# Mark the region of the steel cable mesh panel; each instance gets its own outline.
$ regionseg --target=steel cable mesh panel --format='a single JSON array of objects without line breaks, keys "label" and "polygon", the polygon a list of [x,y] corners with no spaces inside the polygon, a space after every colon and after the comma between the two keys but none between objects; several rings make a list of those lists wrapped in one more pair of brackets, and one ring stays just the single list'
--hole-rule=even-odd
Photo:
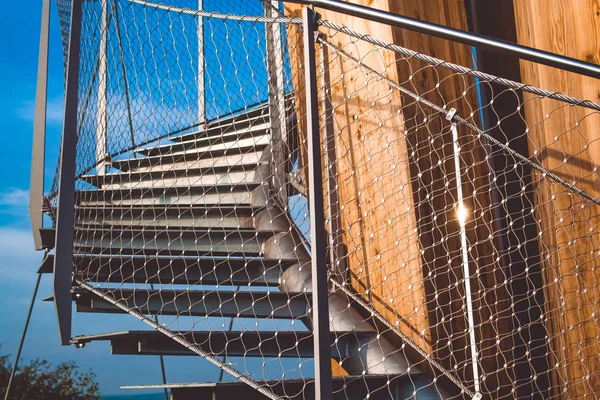
[{"label": "steel cable mesh panel", "polygon": [[[320,65],[319,87],[324,170],[335,172],[324,175],[325,207],[340,228],[329,231],[331,248],[344,250],[332,259],[344,262],[348,269],[332,267],[333,286],[356,298],[378,321],[378,331],[403,351],[413,376],[432,376],[445,384],[437,385],[443,397],[462,397],[460,392],[494,398],[567,398],[594,397],[599,389],[597,294],[599,188],[598,161],[598,105],[501,79],[420,54],[325,20],[320,22],[321,37],[316,44]],[[412,389],[425,395],[434,385],[430,377],[428,384],[413,382]]]},{"label": "steel cable mesh panel", "polygon": [[[321,19],[316,47],[324,196],[330,281],[329,307],[335,398],[465,398],[479,393],[486,398],[592,398],[599,389],[597,302],[599,179],[597,170],[599,105],[501,79],[426,56]],[[257,1],[204,1],[201,13],[197,1],[154,3],[138,0],[83,2],[79,85],[74,275],[77,311],[130,313],[153,329],[124,335],[78,336],[74,341],[111,340],[114,352],[125,354],[200,355],[268,397],[310,398],[314,395],[307,170],[312,158],[308,151],[303,30],[295,12]],[[65,29],[70,2],[59,2],[63,33]]]},{"label": "steel cable mesh panel", "polygon": [[[114,339],[112,351],[139,354],[201,355],[270,397],[279,380],[294,379],[304,385],[312,380],[312,338],[310,318],[310,257],[301,232],[308,229],[304,199],[287,182],[287,174],[298,171],[296,128],[298,117],[292,106],[293,90],[289,60],[283,48],[286,33],[280,22],[265,17],[262,2],[205,2],[202,14],[194,10],[198,3],[165,5],[121,0],[83,3],[79,87],[74,258],[75,300],[79,312],[128,312],[156,329]],[[78,344],[101,337],[88,335],[74,338]],[[267,32],[280,43],[266,45]]]}]

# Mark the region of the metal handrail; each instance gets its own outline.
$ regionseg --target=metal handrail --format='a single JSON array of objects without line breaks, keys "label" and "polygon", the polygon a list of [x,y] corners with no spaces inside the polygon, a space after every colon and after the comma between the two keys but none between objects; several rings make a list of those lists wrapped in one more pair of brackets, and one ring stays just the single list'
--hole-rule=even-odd
[{"label": "metal handrail", "polygon": [[526,60],[595,78],[600,78],[600,65],[590,63],[541,50],[508,42],[431,23],[372,8],[338,0],[282,0],[286,2],[308,5],[346,14],[402,28],[485,49],[499,52],[515,56],[521,59]]}]

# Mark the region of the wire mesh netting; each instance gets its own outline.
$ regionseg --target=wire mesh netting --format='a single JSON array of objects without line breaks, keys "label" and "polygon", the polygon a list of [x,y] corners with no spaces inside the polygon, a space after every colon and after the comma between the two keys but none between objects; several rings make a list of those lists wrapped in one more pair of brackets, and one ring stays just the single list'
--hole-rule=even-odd
[{"label": "wire mesh netting", "polygon": [[[325,223],[328,236],[329,307],[334,397],[339,398],[502,398],[594,398],[600,390],[598,328],[598,226],[600,182],[598,172],[600,105],[499,78],[422,54],[322,19],[315,45],[323,176]],[[307,183],[309,163],[315,160],[308,150],[303,29],[297,7],[284,10],[277,2],[204,0],[200,12],[197,0],[158,4],[139,0],[83,1],[79,85],[74,275],[75,301],[80,312],[130,313],[154,329],[127,333],[79,336],[74,341],[111,340],[114,353],[201,356],[268,397],[309,398],[314,395],[310,257]],[[64,36],[68,36],[70,1],[58,1]],[[58,191],[58,173],[50,198]]]}]

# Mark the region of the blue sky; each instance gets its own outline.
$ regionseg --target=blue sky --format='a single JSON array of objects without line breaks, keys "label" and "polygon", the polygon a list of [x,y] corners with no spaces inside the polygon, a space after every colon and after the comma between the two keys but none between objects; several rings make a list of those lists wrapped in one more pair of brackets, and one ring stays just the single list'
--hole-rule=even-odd
[{"label": "blue sky", "polygon": [[[28,213],[28,196],[38,51],[41,10],[41,0],[24,0],[17,2],[3,2],[0,17],[0,129],[5,145],[0,147],[2,166],[0,189],[0,308],[2,315],[0,326],[0,341],[2,353],[15,355],[42,255],[34,251]],[[120,393],[119,385],[161,383],[158,357],[111,356],[108,343],[91,344],[82,349],[60,346],[53,305],[40,299],[51,294],[50,277],[44,275],[22,356],[26,360],[39,357],[55,363],[73,359],[83,370],[92,369],[97,374],[103,394]],[[46,191],[50,186],[57,158],[61,132],[63,107],[63,62],[58,17],[54,1],[52,7],[46,165]],[[174,381],[198,381],[217,378],[217,369],[198,358],[167,359],[167,374]],[[130,328],[145,329],[128,316],[100,318],[96,315],[74,314],[74,334],[89,334]]]},{"label": "blue sky", "polygon": [[[41,0],[25,0],[18,2],[4,2],[0,18],[0,131],[4,137],[4,146],[0,147],[0,158],[3,162],[0,186],[0,310],[3,316],[0,325],[0,342],[2,353],[15,355],[36,278],[36,272],[42,260],[42,253],[34,251],[28,213],[28,196],[38,51],[41,10]],[[60,346],[53,305],[49,302],[41,302],[41,298],[51,295],[51,277],[44,275],[22,356],[24,360],[39,358],[46,359],[55,364],[67,360],[74,360],[84,370],[92,369],[97,375],[103,395],[120,394],[119,386],[125,385],[161,383],[158,357],[110,356],[109,343],[92,343],[81,349]],[[62,125],[63,103],[63,59],[56,3],[52,1],[51,33],[46,155],[46,193],[50,188],[57,161]],[[166,357],[167,375],[170,382],[196,382],[217,380],[219,370],[199,357]],[[132,329],[148,329],[129,315],[113,316],[74,313],[73,335],[99,333]],[[261,360],[253,360],[249,364],[259,368]],[[218,41],[215,33],[211,38],[215,46]],[[234,85],[232,90],[239,91]]]},{"label": "blue sky", "polygon": [[[0,177],[0,307],[3,317],[0,326],[0,341],[3,353],[15,354],[35,281],[42,254],[34,251],[28,213],[28,195],[38,50],[41,9],[41,1],[25,0],[21,2],[4,2],[0,20],[0,127],[5,145],[0,148],[3,172]],[[41,298],[51,294],[50,277],[44,275],[22,356],[25,360],[40,357],[55,363],[74,359],[82,369],[93,369],[98,376],[103,394],[117,393],[120,385],[135,383],[159,383],[159,361],[151,362],[147,359],[130,357],[110,358],[108,344],[91,345],[82,350],[60,346],[52,303],[40,302]],[[46,188],[50,185],[57,158],[62,123],[63,103],[63,64],[58,17],[53,3],[52,5],[50,72],[49,81],[46,168]],[[91,317],[83,317],[78,320],[93,328],[101,328]]]}]

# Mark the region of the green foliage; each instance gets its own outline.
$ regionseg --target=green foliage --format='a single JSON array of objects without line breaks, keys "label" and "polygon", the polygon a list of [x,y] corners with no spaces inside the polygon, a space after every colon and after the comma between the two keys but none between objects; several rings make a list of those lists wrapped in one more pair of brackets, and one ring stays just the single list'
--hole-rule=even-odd
[{"label": "green foliage", "polygon": [[[91,371],[84,373],[80,372],[76,364],[72,361],[61,363],[54,368],[48,361],[36,359],[31,361],[27,364],[19,366],[12,382],[9,399],[13,400],[22,399],[59,400],[67,399],[96,400],[100,398],[98,385],[95,374]],[[12,367],[8,355],[0,355],[0,399],[4,398]]]}]

